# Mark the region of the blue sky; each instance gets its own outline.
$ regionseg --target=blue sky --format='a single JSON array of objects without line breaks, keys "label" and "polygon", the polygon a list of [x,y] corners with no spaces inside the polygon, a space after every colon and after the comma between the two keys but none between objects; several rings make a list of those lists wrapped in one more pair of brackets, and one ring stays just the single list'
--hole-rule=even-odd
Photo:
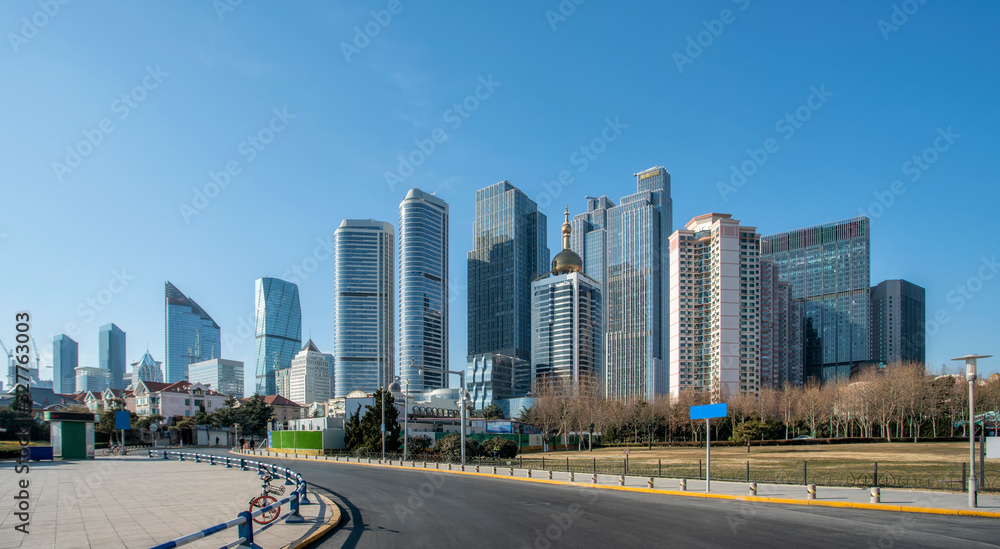
[{"label": "blue sky", "polygon": [[[972,352],[1000,355],[995,342],[1000,295],[995,183],[999,40],[993,29],[1000,5],[968,2],[911,2],[766,3],[755,0],[672,3],[542,1],[534,3],[303,2],[171,3],[0,3],[2,87],[0,121],[0,339],[11,345],[15,311],[30,310],[44,366],[51,365],[51,337],[65,331],[80,343],[80,365],[96,365],[98,326],[112,321],[128,333],[128,360],[137,360],[147,347],[159,361],[164,357],[163,284],[168,279],[212,314],[223,330],[223,357],[245,361],[251,386],[253,281],[261,275],[299,278],[304,336],[332,352],[333,265],[322,247],[343,218],[373,218],[398,223],[398,205],[411,186],[434,192],[451,204],[451,367],[463,367],[466,343],[465,253],[471,248],[475,190],[505,178],[538,201],[549,218],[549,243],[556,251],[562,208],[581,213],[586,195],[620,197],[634,191],[634,172],[659,164],[672,172],[674,228],[708,211],[726,212],[768,234],[861,215],[872,217],[871,282],[902,277],[927,288],[928,362],[935,371],[951,358]],[[983,361],[983,371],[997,371],[1000,359]]]}]

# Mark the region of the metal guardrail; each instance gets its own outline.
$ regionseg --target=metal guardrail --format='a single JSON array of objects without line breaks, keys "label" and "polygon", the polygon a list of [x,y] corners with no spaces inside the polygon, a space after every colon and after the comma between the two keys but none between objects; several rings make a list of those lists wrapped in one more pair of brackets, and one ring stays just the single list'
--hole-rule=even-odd
[{"label": "metal guardrail", "polygon": [[286,523],[299,523],[304,521],[299,512],[299,505],[310,504],[307,493],[307,484],[301,475],[289,469],[270,464],[225,456],[148,449],[148,458],[161,457],[165,460],[175,457],[179,461],[194,460],[197,464],[206,461],[211,465],[225,465],[226,469],[238,464],[240,471],[249,471],[251,467],[255,467],[258,474],[269,472],[276,479],[280,478],[279,472],[283,473],[286,485],[294,485],[295,489],[290,495],[270,505],[253,511],[242,511],[236,518],[198,531],[155,546],[151,549],[169,549],[176,548],[234,527],[238,528],[238,538],[221,547],[228,549],[234,547],[257,547],[253,540],[253,518],[290,503],[291,511],[285,519]]},{"label": "metal guardrail", "polygon": [[[869,469],[838,467],[805,461],[796,466],[764,466],[747,463],[739,464],[712,464],[711,475],[713,481],[756,482],[771,484],[805,485],[812,484],[835,487],[872,487],[951,491],[960,492],[967,490],[967,465],[963,463],[949,463],[934,471],[923,471],[910,467],[872,462]],[[467,466],[528,469],[587,474],[621,475],[658,478],[704,479],[705,467],[701,460],[684,464],[619,458],[573,458],[559,457],[555,454],[551,457],[515,457],[511,458],[471,457],[466,460]],[[987,463],[985,474],[977,470],[981,492],[1000,492],[1000,466]],[[321,459],[358,459],[372,463],[380,463],[381,453],[339,451],[315,458]],[[459,460],[431,454],[416,455],[411,454],[406,461],[459,465]],[[386,452],[386,462],[400,462],[403,454]]]}]

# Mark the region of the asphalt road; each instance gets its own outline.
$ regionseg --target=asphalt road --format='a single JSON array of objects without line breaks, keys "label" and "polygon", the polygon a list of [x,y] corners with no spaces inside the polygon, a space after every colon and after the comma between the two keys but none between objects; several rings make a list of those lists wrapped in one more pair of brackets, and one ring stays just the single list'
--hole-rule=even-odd
[{"label": "asphalt road", "polygon": [[420,547],[530,548],[587,547],[732,547],[761,548],[772,547],[951,548],[1000,547],[1000,523],[997,519],[826,508],[716,500],[569,487],[459,475],[296,460],[256,458],[298,470],[315,489],[323,491],[340,505],[347,517],[337,531],[320,541],[319,547],[375,548]]}]

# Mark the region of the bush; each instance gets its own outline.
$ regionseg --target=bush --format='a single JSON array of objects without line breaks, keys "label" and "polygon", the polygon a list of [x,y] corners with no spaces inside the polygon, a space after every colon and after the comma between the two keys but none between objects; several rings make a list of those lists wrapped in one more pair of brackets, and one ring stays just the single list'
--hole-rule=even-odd
[{"label": "bush", "polygon": [[513,441],[506,438],[497,436],[483,442],[482,447],[484,457],[496,457],[500,459],[509,459],[517,456],[519,449],[518,445]]},{"label": "bush", "polygon": [[[436,453],[440,454],[443,458],[451,460],[458,460],[461,456],[461,448],[460,435],[452,433],[436,441],[433,448]],[[466,456],[467,458],[479,455],[479,445],[477,441],[467,438],[466,441]]]},{"label": "bush", "polygon": [[421,436],[406,436],[406,445],[407,451],[411,456],[426,453],[431,447],[431,442],[427,437]]}]

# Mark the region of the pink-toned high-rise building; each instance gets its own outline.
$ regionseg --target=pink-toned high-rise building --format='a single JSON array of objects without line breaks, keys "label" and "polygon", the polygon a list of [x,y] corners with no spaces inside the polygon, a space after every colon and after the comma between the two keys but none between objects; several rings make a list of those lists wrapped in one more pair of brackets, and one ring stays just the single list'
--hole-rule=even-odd
[{"label": "pink-toned high-rise building", "polygon": [[760,384],[758,354],[760,320],[757,313],[760,304],[759,285],[759,237],[755,227],[742,226],[728,214],[710,213],[692,219],[681,229],[674,232],[669,239],[670,267],[670,363],[669,376],[671,397],[678,397],[681,391],[692,390],[711,393],[713,402],[724,401],[728,396],[740,393],[757,393]]}]

